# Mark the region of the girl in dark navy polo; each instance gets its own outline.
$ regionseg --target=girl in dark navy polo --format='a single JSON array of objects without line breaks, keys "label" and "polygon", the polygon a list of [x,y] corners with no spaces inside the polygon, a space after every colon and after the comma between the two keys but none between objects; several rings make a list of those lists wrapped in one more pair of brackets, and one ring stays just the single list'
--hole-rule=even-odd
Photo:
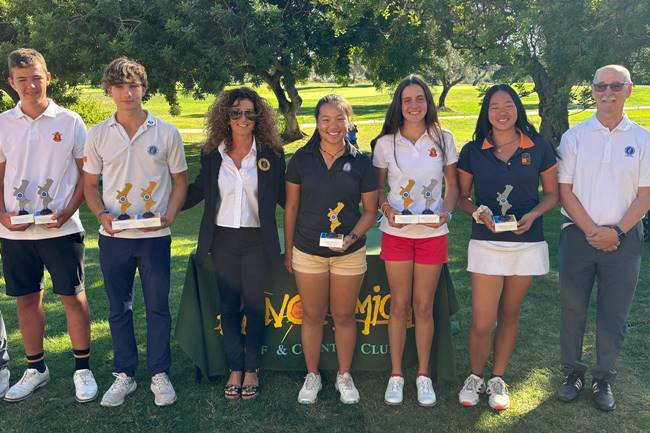
[{"label": "girl in dark navy polo", "polygon": [[[261,346],[264,340],[264,318],[265,308],[264,289],[268,287],[268,276],[273,262],[279,262],[280,252],[275,213],[277,204],[284,206],[284,181],[285,163],[273,109],[252,89],[243,87],[223,92],[210,108],[207,119],[207,139],[201,155],[201,170],[196,180],[189,187],[184,209],[190,208],[205,199],[204,211],[198,240],[197,257],[202,262],[211,253],[220,295],[223,343],[230,375],[224,390],[227,399],[252,399],[258,394],[258,371],[261,361]],[[242,300],[246,321],[246,336],[241,334]]]},{"label": "girl in dark navy polo", "polygon": [[[489,393],[489,406],[496,410],[508,409],[509,397],[503,377],[516,340],[520,308],[533,276],[546,274],[549,270],[548,247],[543,235],[542,216],[556,205],[558,198],[555,150],[537,132],[527,118],[523,104],[514,90],[507,85],[499,84],[490,88],[484,97],[473,139],[462,148],[458,164],[460,192],[459,207],[474,218],[468,253],[468,271],[471,272],[473,321],[469,337],[469,345],[471,372],[459,394],[459,402],[465,406],[476,406],[481,392]],[[518,228],[514,231],[496,232],[493,216],[515,215]],[[489,356],[495,326],[493,367],[492,376],[486,385],[482,377],[484,367]],[[538,190],[540,179],[543,189],[543,197],[540,202]]]},{"label": "girl in dark navy polo", "polygon": [[[318,367],[323,331],[323,322],[329,307],[334,322],[336,350],[339,369],[335,384],[343,403],[350,404],[359,402],[359,394],[349,373],[355,348],[357,329],[354,312],[366,266],[365,234],[375,221],[377,205],[377,184],[375,174],[369,158],[345,140],[353,110],[345,99],[337,95],[327,95],[318,101],[315,112],[318,127],[307,144],[296,152],[289,164],[286,175],[285,240],[285,265],[289,271],[294,273],[303,308],[303,321],[301,329],[301,339],[308,373],[297,400],[304,405],[314,403],[321,388],[321,382]],[[320,246],[319,241],[321,233],[345,234],[342,248],[329,248]],[[363,204],[363,213],[359,212],[359,202]]]}]

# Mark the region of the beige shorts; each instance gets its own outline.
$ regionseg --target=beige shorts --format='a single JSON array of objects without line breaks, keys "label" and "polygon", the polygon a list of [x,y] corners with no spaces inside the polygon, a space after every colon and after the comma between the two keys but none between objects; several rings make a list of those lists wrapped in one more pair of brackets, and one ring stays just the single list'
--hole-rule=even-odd
[{"label": "beige shorts", "polygon": [[366,253],[366,248],[365,246],[354,252],[343,256],[327,257],[323,257],[302,252],[293,246],[292,252],[292,266],[294,270],[303,273],[324,273],[328,272],[338,275],[352,276],[364,274],[367,270]]}]

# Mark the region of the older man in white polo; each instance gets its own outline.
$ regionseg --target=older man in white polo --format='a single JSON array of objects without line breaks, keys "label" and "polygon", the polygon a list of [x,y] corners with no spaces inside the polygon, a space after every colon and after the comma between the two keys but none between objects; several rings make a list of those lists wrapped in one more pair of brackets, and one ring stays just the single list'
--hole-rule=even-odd
[{"label": "older man in white polo", "polygon": [[640,269],[643,235],[641,220],[650,207],[650,132],[628,119],[624,112],[624,105],[633,88],[629,71],[620,65],[606,65],[596,71],[592,85],[592,92],[597,108],[595,114],[589,119],[568,130],[561,138],[559,170],[560,196],[563,207],[562,212],[566,218],[560,237],[559,265],[561,301],[561,360],[566,378],[556,394],[561,401],[569,402],[577,399],[583,387],[587,368],[582,351],[588,307],[594,284],[598,284],[596,326],[596,357],[591,368],[594,407],[604,411],[613,411],[617,405],[610,385],[616,375],[615,363],[623,343],[627,318],[632,304]]}]

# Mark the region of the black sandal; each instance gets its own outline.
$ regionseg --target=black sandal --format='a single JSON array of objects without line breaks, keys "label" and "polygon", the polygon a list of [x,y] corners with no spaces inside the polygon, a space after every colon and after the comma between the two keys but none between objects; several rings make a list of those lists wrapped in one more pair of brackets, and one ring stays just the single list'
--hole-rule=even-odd
[{"label": "black sandal", "polygon": [[[241,396],[242,400],[249,400],[254,398],[258,396],[259,390],[259,369],[254,371],[248,371],[245,373],[255,373],[257,376],[257,384],[248,384],[242,385]],[[245,374],[244,377],[245,379]]]},{"label": "black sandal", "polygon": [[239,399],[242,391],[242,387],[240,385],[234,384],[226,384],[224,388],[224,395],[226,399],[233,400]]}]

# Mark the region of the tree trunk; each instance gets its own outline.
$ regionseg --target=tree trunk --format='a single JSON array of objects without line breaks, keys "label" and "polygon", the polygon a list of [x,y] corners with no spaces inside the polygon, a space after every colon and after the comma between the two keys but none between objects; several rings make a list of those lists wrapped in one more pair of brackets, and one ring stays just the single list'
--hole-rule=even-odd
[{"label": "tree trunk", "polygon": [[297,89],[291,80],[287,79],[291,84],[283,86],[282,82],[283,72],[277,71],[273,74],[264,74],[264,79],[271,88],[275,95],[278,101],[279,110],[285,121],[284,129],[281,133],[281,137],[285,144],[301,139],[306,135],[301,130],[297,118],[297,114],[302,104],[302,99],[298,93]]},{"label": "tree trunk", "polygon": [[9,83],[3,80],[4,81],[0,81],[0,90],[3,91],[16,103],[20,100],[18,95],[9,84]]},{"label": "tree trunk", "polygon": [[446,103],[446,99],[449,92],[452,86],[448,82],[444,81],[443,83],[443,87],[442,91],[439,96],[438,103],[438,110],[441,111],[447,111]]},{"label": "tree trunk", "polygon": [[571,84],[565,82],[565,78],[561,77],[553,77],[552,80],[540,64],[531,74],[535,85],[535,89],[539,97],[539,114],[541,118],[540,134],[547,139],[554,145],[559,145],[562,134],[569,128],[568,115],[568,105],[570,101],[570,96]]}]

